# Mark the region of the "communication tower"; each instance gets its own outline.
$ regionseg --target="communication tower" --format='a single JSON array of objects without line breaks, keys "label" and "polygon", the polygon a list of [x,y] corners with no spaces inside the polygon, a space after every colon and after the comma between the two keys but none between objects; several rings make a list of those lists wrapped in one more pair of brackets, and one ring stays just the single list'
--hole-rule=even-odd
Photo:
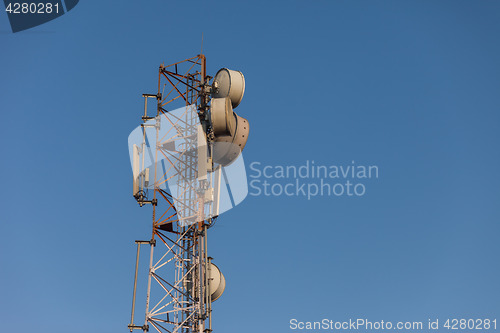
[{"label": "communication tower", "polygon": [[[160,65],[158,76],[158,90],[156,94],[143,94],[145,106],[141,125],[134,140],[129,137],[129,145],[133,174],[133,194],[140,206],[152,205],[152,239],[145,241],[136,241],[137,251],[131,321],[128,327],[130,331],[137,330],[175,333],[212,332],[212,303],[222,295],[225,287],[225,277],[208,255],[207,233],[221,211],[221,194],[228,180],[223,169],[238,158],[247,141],[249,130],[248,121],[234,112],[244,95],[245,81],[242,73],[224,68],[218,71],[214,78],[206,74],[206,58],[202,53],[194,57],[166,66]],[[143,324],[134,324],[138,271],[141,245],[147,245],[149,252],[149,269],[147,284],[145,318]],[[151,115],[148,111],[148,99],[156,102],[156,112]]]}]

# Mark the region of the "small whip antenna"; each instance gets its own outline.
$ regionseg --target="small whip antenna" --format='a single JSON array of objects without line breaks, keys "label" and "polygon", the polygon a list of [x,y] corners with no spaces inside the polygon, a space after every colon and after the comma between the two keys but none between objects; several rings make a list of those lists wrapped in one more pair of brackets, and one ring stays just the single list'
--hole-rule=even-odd
[{"label": "small whip antenna", "polygon": [[201,49],[200,54],[203,54],[203,40],[204,34],[202,31],[201,44]]}]

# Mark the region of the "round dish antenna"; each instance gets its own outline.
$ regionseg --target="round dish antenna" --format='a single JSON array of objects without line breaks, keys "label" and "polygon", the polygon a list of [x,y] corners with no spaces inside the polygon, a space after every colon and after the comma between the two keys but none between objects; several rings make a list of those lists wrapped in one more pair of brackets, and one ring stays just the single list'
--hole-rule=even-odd
[{"label": "round dish antenna", "polygon": [[239,71],[232,70],[225,68],[221,68],[216,74],[213,81],[212,88],[212,98],[218,98],[229,97],[231,101],[233,108],[236,108],[240,103],[243,97],[245,89],[245,80],[243,74]]},{"label": "round dish antenna", "polygon": [[236,130],[233,135],[217,136],[214,141],[213,154],[213,161],[223,166],[226,166],[232,163],[239,155],[244,148],[248,139],[249,131],[249,125],[248,120],[244,118],[239,116],[233,112],[234,116],[236,119]]},{"label": "round dish antenna", "polygon": [[213,98],[211,101],[211,122],[215,137],[216,136],[234,135],[236,128],[236,117],[234,116],[233,109],[229,96],[224,98]]},{"label": "round dish antenna", "polygon": [[212,302],[217,300],[223,293],[225,289],[226,281],[225,283],[225,278],[224,276],[216,265],[212,263],[210,263],[209,274],[210,284],[209,291],[211,294],[211,300]]}]

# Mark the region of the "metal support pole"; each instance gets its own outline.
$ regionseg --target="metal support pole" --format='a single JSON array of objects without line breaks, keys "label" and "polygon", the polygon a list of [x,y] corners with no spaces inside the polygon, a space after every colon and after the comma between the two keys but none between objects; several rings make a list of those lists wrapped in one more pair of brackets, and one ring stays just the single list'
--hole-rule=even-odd
[{"label": "metal support pole", "polygon": [[154,247],[154,243],[152,240],[150,243],[151,250],[150,248],[150,256],[149,271],[148,282],[146,300],[146,309],[145,322],[144,326],[146,327],[148,326],[149,308],[150,298],[151,286],[151,282],[153,271],[153,261]]},{"label": "metal support pole", "polygon": [[198,300],[199,306],[199,324],[198,329],[200,333],[202,333],[205,328],[204,325],[205,321],[204,316],[205,316],[204,311],[204,301],[203,297],[205,294],[205,286],[203,282],[205,273],[204,271],[205,269],[203,259],[204,255],[203,254],[203,238],[204,236],[202,232],[198,231],[199,236],[198,237],[198,265],[199,269],[198,278],[199,288],[198,286],[199,294],[198,293],[199,302]]},{"label": "metal support pole", "polygon": [[[134,314],[135,310],[136,292],[137,284],[138,270],[140,251],[140,243],[137,243],[137,249],[136,260],[135,273],[134,282],[133,297],[132,306],[131,317],[131,321],[129,327],[133,327],[134,325]],[[132,332],[134,328],[130,328],[130,332]]]},{"label": "metal support pole", "polygon": [[[207,309],[209,325],[209,330],[211,333],[212,329],[212,324],[211,317],[212,313],[211,304],[212,303],[210,289],[210,278],[207,271],[206,287],[207,291],[206,293],[207,295]],[[207,227],[205,225],[205,260],[208,270],[211,270],[211,259],[208,255],[208,240],[207,233],[206,234]]]}]

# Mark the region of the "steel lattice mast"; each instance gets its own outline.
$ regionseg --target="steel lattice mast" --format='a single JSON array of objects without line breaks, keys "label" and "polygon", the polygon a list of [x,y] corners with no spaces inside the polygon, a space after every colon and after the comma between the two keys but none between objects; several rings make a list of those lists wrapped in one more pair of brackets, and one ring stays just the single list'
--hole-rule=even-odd
[{"label": "steel lattice mast", "polygon": [[[199,149],[198,141],[200,120],[205,120],[208,109],[210,77],[206,75],[206,60],[204,54],[167,66],[159,66],[158,87],[158,94],[145,94],[145,108],[142,125],[145,134],[147,126],[156,131],[156,146],[154,160],[154,183],[152,191],[145,190],[137,193],[136,198],[140,205],[151,204],[153,208],[152,236],[150,241],[135,241],[138,245],[132,316],[129,329],[154,330],[158,332],[211,332],[211,314],[210,271],[213,267],[207,253],[207,231],[216,219],[206,212],[211,209],[211,201],[206,199],[213,182],[210,178],[198,177],[196,168]],[[146,313],[143,325],[134,325],[135,298],[140,245],[147,243],[150,247],[150,256],[146,303]],[[175,205],[173,196],[162,186],[173,177],[177,177],[177,193]],[[186,108],[181,117],[162,118],[178,104],[183,104]],[[157,110],[155,118],[147,115],[147,102],[150,97],[157,100]],[[173,135],[163,135],[160,121],[169,120],[171,127],[178,132]],[[166,87],[171,90],[164,95]],[[147,180],[142,178],[143,185]]]}]

